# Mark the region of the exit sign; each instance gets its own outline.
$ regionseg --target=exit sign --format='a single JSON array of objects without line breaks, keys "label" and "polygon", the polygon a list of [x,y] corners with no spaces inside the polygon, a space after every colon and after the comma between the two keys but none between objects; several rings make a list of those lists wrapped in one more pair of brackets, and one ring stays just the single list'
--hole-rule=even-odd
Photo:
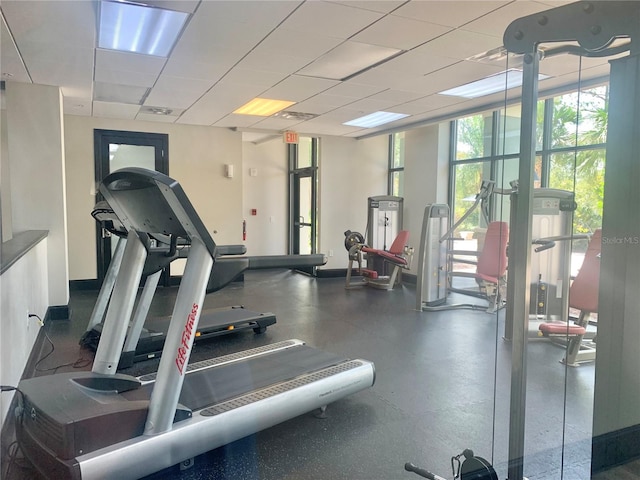
[{"label": "exit sign", "polygon": [[289,131],[285,131],[283,135],[284,143],[291,144],[298,144],[299,140],[299,137],[297,132]]}]

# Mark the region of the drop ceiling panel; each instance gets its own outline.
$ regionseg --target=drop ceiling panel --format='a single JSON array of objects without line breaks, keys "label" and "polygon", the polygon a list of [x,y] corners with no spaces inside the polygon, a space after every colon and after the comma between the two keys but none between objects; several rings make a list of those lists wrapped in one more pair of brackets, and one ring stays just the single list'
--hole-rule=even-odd
[{"label": "drop ceiling panel", "polygon": [[252,69],[241,67],[235,67],[225,74],[219,83],[229,83],[239,85],[244,85],[258,87],[265,89],[277,84],[286,78],[288,74],[262,70]]},{"label": "drop ceiling panel", "polygon": [[490,14],[486,15],[464,25],[463,29],[489,35],[498,36],[502,38],[507,27],[514,19],[533,14],[548,9],[549,7],[533,1],[514,1]]},{"label": "drop ceiling panel", "polygon": [[135,118],[136,120],[156,122],[163,123],[174,123],[178,117],[173,115],[158,115],[156,114],[139,112]]},{"label": "drop ceiling panel", "polygon": [[386,69],[382,67],[375,67],[358,75],[353,79],[359,83],[376,87],[412,91],[402,88],[404,84],[406,84],[408,80],[412,79],[416,80],[422,78],[422,75],[404,73],[400,74],[390,69]]},{"label": "drop ceiling panel", "polygon": [[265,91],[262,95],[267,98],[280,99],[294,101],[298,102],[325,91],[338,84],[338,81],[294,75],[292,75],[281,82],[277,85],[270,89]]},{"label": "drop ceiling panel", "polygon": [[[175,122],[185,124],[232,126],[242,125],[263,128],[274,123],[271,119],[241,117],[230,112],[254,97],[266,93],[299,101],[291,110],[322,115],[294,126],[296,130],[313,134],[358,136],[416,122],[424,116],[439,118],[505,98],[504,92],[472,101],[436,94],[440,91],[505,70],[506,62],[491,64],[463,60],[501,45],[504,30],[514,19],[569,2],[517,0],[513,1],[402,0],[380,1],[347,0],[325,1],[245,1],[149,0],[153,5],[194,13],[169,59],[95,49],[99,1],[2,0],[2,13],[9,25],[2,27],[2,71],[9,69],[20,72],[10,80],[40,83],[61,86],[66,114],[111,116],[165,122],[174,120],[140,111],[138,103],[144,98],[146,106],[168,107],[177,110],[187,108]],[[298,72],[321,56],[348,41],[410,50],[343,83],[302,77]],[[541,71],[555,76],[539,85],[542,90],[578,83],[577,62],[573,58],[553,57],[541,62]],[[340,125],[374,108],[410,114],[411,118],[370,130]],[[608,59],[583,58],[581,73],[583,81],[609,73]],[[519,95],[515,88],[506,93],[507,99]],[[12,46],[10,35],[14,33],[17,47]],[[116,103],[110,109],[102,99]],[[274,127],[281,128],[281,118]]]},{"label": "drop ceiling panel", "polygon": [[40,44],[44,48],[60,56],[64,56],[64,47],[94,46],[96,42],[96,30],[98,2],[92,1],[79,2],[71,0],[53,1],[41,0],[43,1],[2,0],[2,11],[19,48],[22,42],[27,41]]},{"label": "drop ceiling panel", "polygon": [[197,7],[200,2],[199,0],[144,0],[146,5],[154,6],[160,8],[188,13],[193,13]]},{"label": "drop ceiling panel", "polygon": [[236,22],[276,26],[280,23],[296,9],[303,2],[288,0],[248,0],[244,1],[230,0],[224,0],[220,1],[209,1],[202,2],[201,8],[205,8],[205,14],[230,20]]},{"label": "drop ceiling panel", "polygon": [[366,27],[382,17],[382,13],[352,7],[344,5],[319,1],[311,1],[303,4],[283,23],[282,27],[304,32],[309,32],[344,39],[350,38],[356,32]]},{"label": "drop ceiling panel", "polygon": [[144,87],[121,85],[108,83],[96,82],[94,88],[94,100],[101,102],[112,102],[116,103],[140,105],[148,91],[148,89]]},{"label": "drop ceiling panel", "polygon": [[472,62],[460,62],[456,64],[429,74],[417,79],[414,78],[402,83],[399,89],[405,91],[418,92],[422,92],[426,94],[431,94],[468,83],[502,71],[501,67],[479,64]]},{"label": "drop ceiling panel", "polygon": [[263,119],[263,117],[248,115],[230,114],[216,121],[213,125],[218,127],[222,127],[231,128],[229,127],[245,128],[252,127]]},{"label": "drop ceiling panel", "polygon": [[396,9],[403,4],[407,0],[396,0],[392,1],[388,0],[363,1],[357,0],[342,0],[330,1],[333,3],[342,4],[354,8],[359,8],[376,12],[384,13],[388,13]]},{"label": "drop ceiling panel", "polygon": [[355,41],[382,46],[395,48],[403,50],[409,50],[418,46],[451,30],[452,28],[421,21],[390,15],[380,20],[359,33],[350,39]]},{"label": "drop ceiling panel", "polygon": [[94,77],[95,81],[107,83],[145,87],[149,87],[153,86],[157,79],[157,74],[153,74],[141,72],[121,71],[122,70],[97,68],[95,70]]},{"label": "drop ceiling panel", "polygon": [[93,101],[93,115],[97,117],[119,118],[130,119],[135,119],[140,107],[138,105],[124,104],[111,102]]},{"label": "drop ceiling panel", "polygon": [[311,61],[327,52],[342,43],[344,40],[339,38],[308,31],[299,31],[283,27],[279,27],[268,35],[260,44],[260,48],[270,52],[282,52],[294,56],[307,59]]},{"label": "drop ceiling panel", "polygon": [[166,63],[166,59],[161,57],[103,49],[97,48],[95,54],[95,68],[102,70],[115,70],[123,72],[133,72],[146,74],[157,77]]},{"label": "drop ceiling panel", "polygon": [[222,56],[217,54],[209,57],[215,57],[215,62],[210,58],[205,58],[206,61],[196,60],[194,56],[184,55],[177,55],[173,56],[168,60],[162,74],[173,76],[208,81],[212,84],[219,80],[238,60],[238,57],[225,52]]},{"label": "drop ceiling panel", "polygon": [[445,34],[423,46],[421,51],[429,54],[454,58],[462,60],[498,47],[502,46],[502,38],[464,30],[458,29]]},{"label": "drop ceiling panel", "polygon": [[419,47],[395,58],[376,68],[383,71],[389,70],[394,72],[397,76],[409,74],[410,75],[417,75],[421,76],[448,66],[458,62],[459,60],[443,56],[435,55],[431,53],[424,52],[423,47]]},{"label": "drop ceiling panel", "polygon": [[30,82],[29,76],[7,27],[3,17],[1,17],[0,28],[0,54],[2,79],[7,81],[26,82]]},{"label": "drop ceiling panel", "polygon": [[508,1],[457,1],[446,0],[442,1],[416,1],[408,2],[393,12],[394,15],[435,23],[441,25],[453,27],[458,27],[509,3]]},{"label": "drop ceiling panel", "polygon": [[434,94],[419,99],[394,106],[394,112],[403,113],[411,115],[417,115],[421,114],[444,107],[463,103],[466,99],[458,97],[440,95]]},{"label": "drop ceiling panel", "polygon": [[403,104],[404,103],[414,101],[420,98],[424,97],[424,95],[420,93],[403,91],[399,90],[389,89],[373,95],[366,98],[373,100],[378,100],[392,102],[393,105]]},{"label": "drop ceiling panel", "polygon": [[286,130],[303,123],[298,119],[288,119],[290,120],[274,117],[268,117],[258,121],[254,126],[255,128],[259,128],[275,130]]},{"label": "drop ceiling panel", "polygon": [[372,113],[379,111],[388,111],[389,108],[398,103],[390,100],[374,99],[370,97],[353,102],[354,103],[349,104],[349,108],[356,109],[360,112],[360,116],[366,115]]},{"label": "drop ceiling panel", "polygon": [[355,99],[367,97],[385,90],[386,87],[369,85],[358,83],[356,79],[342,82],[326,91],[325,93],[329,95],[349,97]]},{"label": "drop ceiling panel", "polygon": [[144,103],[146,105],[161,107],[185,109],[189,107],[210,88],[209,82],[198,80],[162,75],[146,99]]},{"label": "drop ceiling panel", "polygon": [[298,112],[316,114],[321,115],[337,108],[339,106],[330,105],[324,98],[320,98],[320,96],[316,96],[312,98],[298,103],[291,107],[291,108]]},{"label": "drop ceiling panel", "polygon": [[281,53],[267,52],[265,49],[258,47],[248,54],[237,66],[245,68],[275,72],[288,74],[292,74],[310,62],[307,58],[293,56],[286,53]]},{"label": "drop ceiling panel", "polygon": [[62,86],[63,93],[73,96],[72,91],[77,92],[91,92],[92,79],[93,52],[91,48],[78,47],[74,48],[65,48],[65,54],[62,58],[51,55],[46,55],[38,45],[30,43],[20,50],[28,67],[33,83]]},{"label": "drop ceiling panel", "polygon": [[92,105],[91,96],[78,98],[79,97],[71,97],[63,95],[63,103],[64,113],[67,114],[85,116],[91,116],[92,112]]}]

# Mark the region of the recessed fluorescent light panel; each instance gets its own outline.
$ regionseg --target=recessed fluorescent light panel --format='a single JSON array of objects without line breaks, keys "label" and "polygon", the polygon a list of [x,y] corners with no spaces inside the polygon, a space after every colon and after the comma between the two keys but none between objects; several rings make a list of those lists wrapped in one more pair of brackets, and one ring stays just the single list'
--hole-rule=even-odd
[{"label": "recessed fluorescent light panel", "polygon": [[[475,98],[488,95],[513,88],[518,87],[522,85],[522,79],[523,75],[522,70],[516,69],[510,69],[473,82],[440,92],[440,95],[456,96],[466,98]],[[538,80],[543,80],[550,77],[539,73]]]},{"label": "recessed fluorescent light panel", "polygon": [[237,109],[233,113],[237,114],[261,116],[270,116],[296,103],[297,102],[260,98],[256,98]]},{"label": "recessed fluorescent light panel", "polygon": [[379,111],[362,117],[357,118],[348,122],[343,123],[343,125],[353,126],[365,128],[371,128],[395,121],[396,120],[404,118],[408,116],[408,114],[396,113]]},{"label": "recessed fluorescent light panel", "polygon": [[307,66],[295,73],[301,75],[343,81],[348,79],[368,69],[381,64],[391,59],[404,52],[403,50],[351,41],[346,41]]},{"label": "recessed fluorescent light panel", "polygon": [[101,1],[100,24],[98,46],[102,48],[163,57],[167,57],[178,38],[190,14],[186,13],[124,2]]}]

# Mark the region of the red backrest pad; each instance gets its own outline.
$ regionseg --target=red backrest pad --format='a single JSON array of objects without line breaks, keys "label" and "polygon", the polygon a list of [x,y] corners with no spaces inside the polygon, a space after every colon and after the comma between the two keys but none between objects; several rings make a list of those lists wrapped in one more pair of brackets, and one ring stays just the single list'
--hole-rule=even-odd
[{"label": "red backrest pad", "polygon": [[505,274],[507,266],[507,256],[506,252],[509,235],[509,225],[505,222],[498,222],[496,221],[489,224],[487,229],[484,246],[478,258],[477,271],[478,274],[497,278],[501,277]]}]

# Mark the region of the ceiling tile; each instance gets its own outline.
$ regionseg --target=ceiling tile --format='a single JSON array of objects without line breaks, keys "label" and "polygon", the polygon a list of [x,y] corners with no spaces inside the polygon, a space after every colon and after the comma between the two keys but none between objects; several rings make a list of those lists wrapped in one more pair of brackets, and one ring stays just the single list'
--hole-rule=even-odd
[{"label": "ceiling tile", "polygon": [[[18,0],[2,0],[2,12],[20,49],[22,41],[39,43],[43,49],[53,53],[65,51],[61,47],[72,47],[96,45],[97,3],[93,1],[85,1],[63,0],[59,1],[37,0],[26,1]],[[50,41],[55,38],[55,42]]]},{"label": "ceiling tile", "polygon": [[262,47],[257,47],[237,65],[244,68],[289,74],[293,73],[305,66],[310,61],[305,58],[292,56],[285,53],[268,53]]},{"label": "ceiling tile", "polygon": [[229,114],[213,123],[213,126],[229,128],[233,127],[242,128],[252,127],[253,126],[263,119],[263,117],[248,115]]},{"label": "ceiling tile", "polygon": [[385,90],[385,87],[369,85],[359,83],[355,80],[349,80],[340,83],[326,91],[325,93],[329,95],[349,97],[354,99],[367,97]]},{"label": "ceiling tile", "polygon": [[424,95],[420,93],[403,91],[399,90],[389,89],[368,97],[367,98],[374,100],[379,100],[392,102],[391,105],[397,105],[416,100],[420,98],[424,97]]},{"label": "ceiling tile", "polygon": [[408,2],[393,12],[393,15],[420,20],[446,26],[457,27],[488,13],[509,3],[509,1],[453,1],[449,0],[433,1],[416,1]]},{"label": "ceiling tile", "polygon": [[345,5],[354,8],[359,8],[376,12],[384,13],[388,13],[396,9],[407,1],[405,0],[373,0],[375,1],[367,0],[331,0],[330,3],[336,3]]},{"label": "ceiling tile", "polygon": [[416,20],[390,15],[380,20],[359,33],[350,39],[355,41],[405,50],[410,50],[451,30],[450,27],[443,26]]},{"label": "ceiling tile", "polygon": [[260,44],[260,48],[267,52],[285,53],[292,56],[308,59],[310,61],[320,56],[342,43],[345,40],[315,32],[294,30],[283,27],[279,27],[268,35]]},{"label": "ceiling tile", "polygon": [[401,76],[397,73],[417,75],[423,75],[440,69],[458,62],[459,60],[447,57],[435,55],[424,51],[422,46],[411,51],[406,52],[401,55],[378,67],[377,68],[383,71],[389,70],[395,72],[396,76]]},{"label": "ceiling tile", "polygon": [[0,51],[2,79],[7,81],[30,82],[29,76],[14,42],[5,23],[3,16],[0,16],[1,21],[0,24]]},{"label": "ceiling tile", "polygon": [[92,112],[92,104],[91,97],[81,98],[65,96],[63,94],[63,106],[65,114],[77,115],[86,116],[91,116]]},{"label": "ceiling tile", "polygon": [[354,103],[349,104],[349,108],[358,110],[361,116],[379,111],[388,111],[389,107],[394,106],[397,102],[392,101],[388,100],[374,99],[370,97],[353,102]]},{"label": "ceiling tile", "polygon": [[502,38],[464,30],[458,29],[445,34],[430,42],[421,47],[421,52],[429,54],[454,58],[462,60],[498,47],[502,46]]},{"label": "ceiling tile", "polygon": [[412,115],[416,115],[428,112],[443,107],[462,103],[467,100],[463,98],[433,94],[425,97],[394,106],[394,111],[400,113],[404,113]]},{"label": "ceiling tile", "polygon": [[502,38],[507,27],[513,20],[522,17],[536,13],[541,11],[548,10],[549,7],[533,1],[525,1],[521,0],[512,2],[495,11],[468,23],[463,26],[465,30],[491,35],[498,36]]},{"label": "ceiling tile", "polygon": [[135,117],[136,120],[145,121],[157,122],[162,123],[175,123],[178,117],[173,115],[158,115],[156,114],[139,112]]},{"label": "ceiling tile", "polygon": [[95,65],[96,69],[107,70],[111,69],[126,72],[139,72],[156,76],[160,73],[166,62],[166,58],[147,55],[103,49],[98,48],[95,52]]},{"label": "ceiling tile", "polygon": [[298,102],[323,92],[338,84],[338,81],[294,75],[287,78],[272,88],[267,90],[262,94],[267,98],[284,99]]},{"label": "ceiling tile", "polygon": [[356,32],[366,27],[382,17],[382,13],[361,9],[339,4],[319,1],[310,1],[303,4],[284,21],[283,27],[304,32],[309,32],[344,39],[348,39]]},{"label": "ceiling tile", "polygon": [[158,77],[157,74],[153,74],[140,72],[123,71],[114,69],[95,68],[94,80],[100,82],[143,87],[150,87],[154,85]]},{"label": "ceiling tile", "polygon": [[472,62],[460,62],[456,64],[426,75],[420,78],[414,78],[402,83],[399,89],[404,91],[421,92],[428,94],[436,93],[440,91],[474,81],[499,72],[503,69],[489,65],[479,64]]},{"label": "ceiling tile", "polygon": [[234,67],[221,79],[220,83],[229,83],[239,85],[244,85],[258,87],[265,89],[277,84],[286,78],[289,74],[241,67]]},{"label": "ceiling tile", "polygon": [[185,109],[189,107],[209,89],[211,85],[206,81],[162,75],[157,82],[145,100],[144,105],[161,106],[172,108]]},{"label": "ceiling tile", "polygon": [[93,115],[97,117],[121,118],[130,119],[135,119],[140,107],[138,105],[124,104],[111,102],[95,101],[93,103]]},{"label": "ceiling tile", "polygon": [[94,90],[94,100],[101,102],[110,102],[128,104],[140,105],[148,91],[148,88],[133,86],[96,82]]},{"label": "ceiling tile", "polygon": [[221,58],[217,55],[215,60],[208,61],[204,62],[196,60],[194,56],[174,54],[167,62],[162,74],[178,77],[209,81],[212,84],[219,80],[239,59],[239,57],[226,55],[226,58]]}]

